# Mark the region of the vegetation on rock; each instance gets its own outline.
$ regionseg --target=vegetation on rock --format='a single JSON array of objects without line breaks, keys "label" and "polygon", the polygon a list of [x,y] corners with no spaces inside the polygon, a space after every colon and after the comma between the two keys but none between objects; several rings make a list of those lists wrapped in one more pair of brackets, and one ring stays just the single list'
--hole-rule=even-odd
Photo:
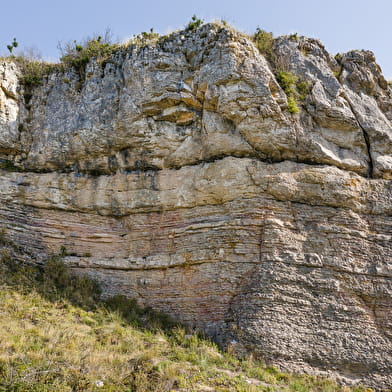
[{"label": "vegetation on rock", "polygon": [[42,84],[43,78],[47,76],[57,68],[58,68],[58,65],[34,59],[30,59],[22,56],[19,56],[14,59],[19,66],[21,71],[21,82],[25,87],[29,88],[40,85]]},{"label": "vegetation on rock", "polygon": [[300,80],[296,75],[291,72],[285,71],[279,71],[276,76],[278,82],[287,96],[288,108],[289,112],[295,114],[299,113],[300,110],[298,104],[305,99],[309,89],[308,83],[304,80]]},{"label": "vegetation on rock", "polygon": [[266,56],[270,61],[273,55],[273,40],[274,42],[273,34],[270,32],[265,31],[258,27],[255,33],[252,38],[260,52],[261,53]]},{"label": "vegetation on rock", "polygon": [[[274,52],[274,39],[273,34],[258,27],[252,38],[261,54],[263,54],[271,64],[274,73],[278,82],[287,96],[288,112],[295,114],[299,113],[299,103],[304,100],[308,92],[308,84],[303,80],[299,80],[298,77],[281,65],[283,59],[279,59]],[[298,40],[298,34],[293,34],[288,38],[294,41]]]},{"label": "vegetation on rock", "polygon": [[299,112],[299,109],[296,100],[297,92],[295,87],[298,80],[297,76],[290,72],[280,71],[277,75],[277,80],[280,85],[284,91],[287,97],[288,107],[289,112],[295,114]]},{"label": "vegetation on rock", "polygon": [[[117,43],[112,43],[109,30],[104,34],[85,39],[83,42],[74,41],[63,46],[59,43],[59,48],[61,53],[60,64],[55,64],[44,62],[38,59],[22,55],[14,58],[20,67],[21,71],[21,79],[22,83],[25,87],[30,88],[42,84],[42,79],[56,69],[63,70],[71,68],[75,70],[79,75],[80,79],[84,79],[86,66],[93,57],[100,63],[104,63],[118,50],[124,46]],[[296,82],[292,79],[296,77],[288,72],[276,68],[275,73],[278,81],[281,85],[287,96],[288,100],[288,108],[291,113],[299,113],[298,103],[299,95],[293,88]],[[274,40],[273,34],[258,27],[252,38],[260,52],[273,64],[276,62],[273,48]],[[152,42],[156,42],[160,36],[151,28],[149,32],[143,32],[135,36],[124,45],[126,46],[135,45],[144,46]],[[186,27],[186,31],[194,31],[205,22],[194,14]],[[7,46],[12,55],[13,48],[17,48],[18,44],[14,38],[13,44]],[[225,27],[230,28],[224,20],[221,24]]]},{"label": "vegetation on rock", "polygon": [[79,43],[75,40],[72,44],[68,44],[63,48],[60,46],[61,53],[62,51],[61,62],[67,67],[73,67],[82,78],[85,73],[85,67],[92,58],[96,58],[100,63],[106,60],[118,49],[119,45],[111,43],[110,35],[107,31],[104,36],[98,35],[92,38],[87,39],[83,42]]},{"label": "vegetation on rock", "polygon": [[[46,246],[59,249],[66,242],[74,262],[97,267],[85,269],[110,282],[120,282],[115,289],[125,293],[134,292],[164,311],[180,311],[183,318],[211,328],[217,326],[228,339],[234,330],[237,340],[280,362],[300,361],[357,379],[388,383],[391,348],[378,326],[389,320],[383,303],[389,292],[388,280],[381,274],[391,252],[386,243],[376,242],[374,233],[384,233],[388,225],[390,190],[387,185],[391,170],[369,155],[370,147],[386,158],[391,154],[387,143],[383,143],[389,123],[383,123],[389,97],[378,84],[379,72],[350,61],[338,84],[331,71],[338,69],[333,59],[316,55],[323,48],[316,42],[304,39],[272,41],[278,62],[269,65],[245,36],[210,23],[193,32],[179,32],[151,47],[154,32],[142,33],[140,43],[88,64],[82,95],[75,95],[78,78],[73,65],[42,80],[44,86],[35,91],[31,106],[21,103],[18,79],[20,72],[13,59],[4,65],[3,134],[2,219],[7,222],[19,247],[32,242],[31,259],[42,260]],[[155,365],[162,360],[185,369],[174,374],[172,388],[200,388],[206,382],[210,388],[251,388],[245,384],[232,384],[220,369],[248,378],[252,388],[305,389],[303,378],[295,388],[289,375],[269,380],[260,362],[253,361],[249,370],[244,359],[227,366],[210,358],[198,345],[184,360],[173,354],[172,336],[179,328],[185,332],[180,344],[186,335],[195,336],[164,317],[122,296],[101,302],[96,284],[80,282],[59,264],[59,258],[51,258],[44,268],[31,270],[31,290],[18,297],[18,304],[35,292],[37,312],[30,323],[31,304],[17,310],[23,328],[4,334],[6,389],[16,389],[17,382],[30,382],[34,388],[43,384],[37,375],[50,373],[56,381],[44,380],[48,390],[57,381],[62,390],[77,389],[64,369],[78,369],[90,389],[101,387],[139,389],[132,383],[139,372],[159,383],[161,372]],[[140,358],[132,350],[139,345],[134,335],[127,344],[123,339],[132,329],[155,334],[168,343],[150,361],[132,368],[127,361]],[[54,323],[56,332],[66,325],[77,333],[71,337],[91,356],[74,360],[76,345],[65,356],[63,348],[43,327],[45,322]],[[287,118],[287,101],[273,76],[272,69],[288,97],[290,111],[298,110],[298,100],[307,94],[308,84],[296,78],[303,73],[315,86],[300,120]],[[66,310],[55,314],[57,320],[66,315],[71,306],[80,311],[75,324],[40,318],[42,300]],[[101,313],[118,315],[114,328],[123,331],[112,345],[113,331],[102,338],[106,345],[99,345],[102,334],[78,319],[90,318],[102,330],[113,321],[99,318]],[[13,270],[14,249],[6,239],[3,260],[8,270]],[[95,365],[95,358],[113,357],[122,373],[103,362]],[[358,226],[374,243],[371,247],[351,229]],[[220,385],[209,372],[212,367],[225,380]],[[225,330],[228,311],[232,311],[233,329]],[[180,380],[198,374],[203,375],[191,385]],[[7,346],[16,333],[23,346]],[[362,96],[369,89],[380,93],[378,104],[374,95]],[[374,319],[367,318],[369,308],[381,315]],[[362,74],[371,76],[368,86],[363,87]],[[23,175],[5,172],[18,170],[14,165],[22,165]],[[72,48],[82,54],[84,46],[73,43]],[[357,92],[349,90],[353,80],[359,83]],[[17,290],[10,282],[6,284],[11,296]],[[24,338],[32,328],[36,331],[29,342]],[[369,123],[364,121],[371,107],[374,114]],[[1,313],[12,325],[10,310]],[[248,263],[250,257],[261,262],[256,267]],[[373,175],[373,161],[375,178],[368,182],[363,175]],[[370,219],[374,223],[371,233],[365,223]],[[302,225],[300,236],[296,222],[314,222]],[[341,268],[337,272],[327,268],[331,263]],[[375,272],[358,277],[357,270]],[[118,275],[113,278],[112,265],[115,261]],[[341,87],[353,93],[341,97]],[[237,222],[247,216],[240,231]],[[214,351],[217,359],[228,354]],[[331,208],[340,213],[331,219]],[[267,245],[260,255],[259,243]],[[363,62],[368,56],[356,53]],[[265,219],[271,212],[277,219]],[[375,193],[370,202],[365,195]],[[249,377],[260,372],[254,382]],[[320,238],[326,239],[320,251]],[[51,352],[40,352],[49,345]],[[347,310],[346,302],[355,304]],[[367,217],[361,224],[359,215]],[[41,335],[49,338],[40,343]]]},{"label": "vegetation on rock", "polygon": [[204,21],[196,16],[197,15],[193,15],[191,20],[188,24],[186,28],[189,31],[194,31],[204,23]]},{"label": "vegetation on rock", "polygon": [[154,32],[154,28],[151,28],[149,32],[142,31],[144,32],[141,33],[133,36],[132,40],[130,40],[128,44],[133,44],[142,46],[146,45],[151,42],[155,42],[159,37],[159,33]]}]

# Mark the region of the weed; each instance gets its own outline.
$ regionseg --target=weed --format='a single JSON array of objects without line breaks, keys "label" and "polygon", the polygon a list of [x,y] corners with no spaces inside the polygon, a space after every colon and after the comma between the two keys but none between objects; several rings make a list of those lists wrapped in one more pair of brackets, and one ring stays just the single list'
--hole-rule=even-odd
[{"label": "weed", "polygon": [[65,246],[63,245],[61,245],[59,255],[60,257],[64,257],[67,256],[67,250]]},{"label": "weed", "polygon": [[333,71],[335,78],[339,80],[340,78],[344,68],[342,63],[343,57],[344,56],[340,53],[337,53],[334,57],[337,62],[339,66],[339,68]]},{"label": "weed", "polygon": [[299,80],[297,76],[291,72],[283,71],[279,71],[276,76],[278,82],[284,91],[287,97],[288,107],[289,112],[295,114],[299,113],[300,109],[299,110],[298,104],[304,101],[306,97],[309,92],[310,88],[309,82],[305,80]]},{"label": "weed", "polygon": [[293,96],[288,96],[287,99],[288,109],[290,113],[295,114],[299,113],[300,110],[298,106],[297,102]]},{"label": "weed", "polygon": [[2,226],[0,230],[0,245],[3,246],[8,244],[8,237],[7,230],[6,226]]}]

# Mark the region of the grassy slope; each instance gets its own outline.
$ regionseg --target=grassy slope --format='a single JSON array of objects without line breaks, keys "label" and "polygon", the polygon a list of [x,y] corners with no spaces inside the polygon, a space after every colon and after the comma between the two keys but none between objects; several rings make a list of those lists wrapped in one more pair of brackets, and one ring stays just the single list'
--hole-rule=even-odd
[{"label": "grassy slope", "polygon": [[239,359],[218,349],[215,344],[195,334],[187,334],[184,328],[173,325],[167,317],[163,317],[149,310],[140,309],[133,301],[117,298],[108,303],[92,304],[97,293],[97,286],[89,280],[73,278],[59,260],[52,260],[44,271],[31,267],[15,267],[9,250],[2,249],[0,261],[0,391],[44,392],[51,391],[252,391],[364,391],[363,387],[352,389],[337,386],[332,381],[282,373],[251,358]]}]

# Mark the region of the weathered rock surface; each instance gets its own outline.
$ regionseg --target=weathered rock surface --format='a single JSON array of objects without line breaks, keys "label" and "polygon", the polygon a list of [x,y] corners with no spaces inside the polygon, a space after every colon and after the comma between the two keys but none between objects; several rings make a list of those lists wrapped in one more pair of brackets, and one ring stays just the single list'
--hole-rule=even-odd
[{"label": "weathered rock surface", "polygon": [[223,343],[255,352],[269,361],[292,370],[320,372],[383,389],[392,387],[392,92],[370,52],[352,51],[335,61],[317,40],[280,38],[275,42],[276,67],[295,73],[308,87],[299,115],[290,114],[285,93],[278,84],[271,66],[249,39],[226,28],[206,24],[193,33],[180,31],[152,46],[124,48],[103,64],[93,59],[87,66],[84,81],[72,70],[54,72],[27,96],[18,82],[19,69],[10,61],[0,63],[0,159],[16,171],[2,170],[0,181],[0,219],[15,243],[29,250],[29,257],[40,262],[65,247],[69,255],[64,259],[79,271],[95,276],[103,283],[105,296],[121,293],[203,329]]}]

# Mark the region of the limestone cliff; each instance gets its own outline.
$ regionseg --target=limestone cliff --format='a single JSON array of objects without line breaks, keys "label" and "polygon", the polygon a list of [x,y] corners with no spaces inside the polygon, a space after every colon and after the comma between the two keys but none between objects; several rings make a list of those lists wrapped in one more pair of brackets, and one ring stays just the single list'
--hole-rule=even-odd
[{"label": "limestone cliff", "polygon": [[[66,248],[65,261],[78,270],[100,279],[106,296],[120,292],[205,330],[217,340],[257,354],[271,362],[292,370],[321,372],[384,389],[392,386],[392,90],[384,79],[371,51],[352,51],[335,60],[317,40],[300,37],[285,37],[274,40],[274,66],[261,54],[250,39],[227,28],[206,23],[194,32],[181,31],[150,45],[122,48],[103,63],[91,58],[82,77],[72,69],[54,71],[29,92],[19,81],[20,69],[11,60],[0,63],[0,156],[3,168],[0,179],[0,219],[15,243],[29,252],[29,258],[40,262]],[[277,81],[276,68],[297,76],[303,85],[299,114],[289,113],[288,96]]]}]

